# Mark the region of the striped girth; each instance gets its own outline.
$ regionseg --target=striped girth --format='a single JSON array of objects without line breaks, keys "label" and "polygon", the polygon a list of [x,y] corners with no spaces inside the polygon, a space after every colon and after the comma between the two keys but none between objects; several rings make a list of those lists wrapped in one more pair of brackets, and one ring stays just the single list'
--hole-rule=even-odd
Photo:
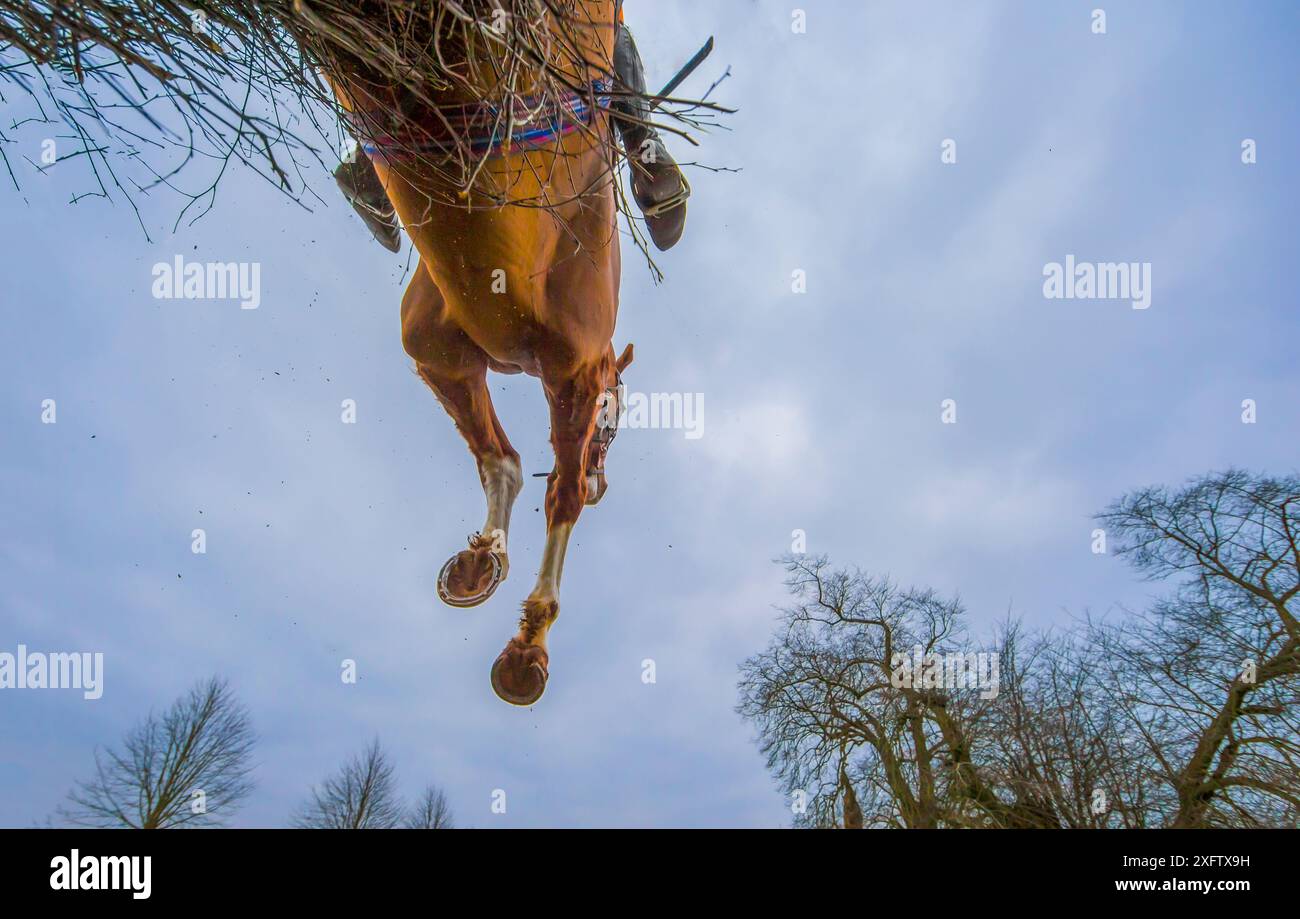
[{"label": "striped girth", "polygon": [[[593,82],[591,95],[567,92],[557,99],[553,94],[519,97],[513,100],[514,120],[512,130],[503,108],[486,101],[439,107],[436,113],[430,113],[416,124],[405,124],[387,134],[369,133],[362,118],[353,118],[354,129],[361,141],[361,148],[369,157],[400,160],[428,155],[466,153],[475,158],[494,157],[544,146],[581,128],[592,124],[595,109],[608,108],[610,101],[611,80]],[[370,121],[380,120],[372,115]]]}]

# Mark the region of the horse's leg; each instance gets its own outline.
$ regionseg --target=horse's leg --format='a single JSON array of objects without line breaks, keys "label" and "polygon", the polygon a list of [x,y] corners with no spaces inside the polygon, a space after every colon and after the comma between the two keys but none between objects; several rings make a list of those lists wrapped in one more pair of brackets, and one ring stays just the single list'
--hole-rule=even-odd
[{"label": "horse's leg", "polygon": [[469,547],[451,558],[439,573],[438,595],[452,606],[474,606],[485,601],[508,573],[507,541],[512,506],[523,484],[520,458],[509,442],[494,410],[486,383],[487,355],[458,327],[447,320],[443,299],[423,265],[419,266],[402,303],[402,331],[404,348],[416,362],[417,370],[449,414],[474,455],[487,503],[487,515],[483,530],[470,536]]},{"label": "horse's leg", "polygon": [[543,376],[543,384],[550,407],[555,466],[548,479],[546,502],[547,537],[535,587],[524,601],[519,630],[494,663],[491,674],[492,687],[501,699],[516,705],[531,705],[543,694],[548,676],[547,635],[559,612],[559,590],[566,548],[573,528],[589,494],[587,471],[592,438],[596,428],[598,410],[611,372],[612,358],[605,358],[596,364],[564,378]]}]

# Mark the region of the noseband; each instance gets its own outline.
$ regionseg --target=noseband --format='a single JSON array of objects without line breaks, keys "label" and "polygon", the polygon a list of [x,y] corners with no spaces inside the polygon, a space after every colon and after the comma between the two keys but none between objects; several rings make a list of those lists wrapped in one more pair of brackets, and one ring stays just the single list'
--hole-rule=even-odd
[{"label": "noseband", "polygon": [[[605,388],[602,404],[602,419],[597,421],[597,428],[591,443],[597,447],[595,462],[588,467],[586,475],[604,477],[604,465],[607,453],[617,434],[620,415],[623,407],[621,396],[623,388],[620,374],[616,371],[616,385]],[[613,414],[612,423],[604,423],[604,418],[609,416],[604,409],[612,398],[619,409]],[[533,478],[547,478],[551,473],[534,473]]]},{"label": "noseband", "polygon": [[[602,416],[597,425],[597,430],[593,436],[593,443],[597,448],[596,460],[588,471],[588,475],[604,476],[604,467],[606,455],[618,432],[619,420],[623,408],[621,375],[616,372],[616,381],[614,386],[606,388],[602,408]],[[612,400],[616,406],[611,422],[604,423],[609,414],[605,409]]]}]

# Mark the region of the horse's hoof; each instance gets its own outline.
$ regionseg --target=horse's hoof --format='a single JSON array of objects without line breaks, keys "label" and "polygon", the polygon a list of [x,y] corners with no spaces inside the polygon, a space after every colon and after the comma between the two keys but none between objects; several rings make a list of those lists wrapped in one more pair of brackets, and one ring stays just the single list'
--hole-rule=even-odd
[{"label": "horse's hoof", "polygon": [[467,549],[450,558],[441,569],[437,581],[438,596],[447,605],[458,608],[467,608],[479,605],[491,597],[504,578],[506,569],[501,556],[494,551]]},{"label": "horse's hoof", "polygon": [[605,493],[608,487],[606,478],[603,472],[596,474],[588,474],[587,479],[587,496],[585,502],[586,506],[594,506],[598,504]]},{"label": "horse's hoof", "polygon": [[504,701],[517,706],[529,706],[538,701],[544,692],[548,678],[548,654],[543,648],[526,644],[513,637],[493,664],[491,671],[491,685],[496,695]]}]

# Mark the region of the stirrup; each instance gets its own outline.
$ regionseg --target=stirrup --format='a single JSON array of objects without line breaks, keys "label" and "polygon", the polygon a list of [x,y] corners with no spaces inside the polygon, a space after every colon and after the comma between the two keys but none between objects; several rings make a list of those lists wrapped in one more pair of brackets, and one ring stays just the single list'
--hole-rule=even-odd
[{"label": "stirrup", "polygon": [[652,204],[649,208],[642,210],[643,216],[648,219],[660,216],[685,204],[692,194],[692,189],[683,171],[678,167],[677,172],[682,184],[682,188],[679,192],[663,201]]}]

